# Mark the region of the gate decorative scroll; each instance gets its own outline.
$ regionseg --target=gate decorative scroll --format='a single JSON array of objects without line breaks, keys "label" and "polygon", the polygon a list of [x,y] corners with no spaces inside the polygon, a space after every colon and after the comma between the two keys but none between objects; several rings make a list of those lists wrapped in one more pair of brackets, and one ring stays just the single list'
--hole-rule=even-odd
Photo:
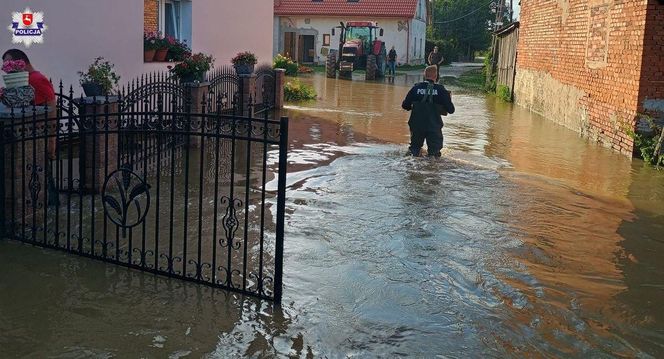
[{"label": "gate decorative scroll", "polygon": [[271,65],[261,65],[256,72],[256,93],[254,97],[256,104],[255,109],[255,113],[258,114],[274,109],[276,101],[276,75],[274,70]]},{"label": "gate decorative scroll", "polygon": [[[182,279],[275,301],[281,300],[282,286],[288,119],[269,119],[266,111],[260,118],[234,116],[232,110],[237,84],[226,81],[231,75],[225,74],[214,81],[200,103],[193,103],[190,89],[162,75],[150,75],[123,88],[118,96],[91,99],[76,98],[71,88],[65,93],[60,85],[56,111],[33,108],[0,113],[0,195],[4,202],[0,214],[0,236],[42,247],[59,250],[156,274]],[[58,141],[55,153],[48,152],[51,141]]]}]

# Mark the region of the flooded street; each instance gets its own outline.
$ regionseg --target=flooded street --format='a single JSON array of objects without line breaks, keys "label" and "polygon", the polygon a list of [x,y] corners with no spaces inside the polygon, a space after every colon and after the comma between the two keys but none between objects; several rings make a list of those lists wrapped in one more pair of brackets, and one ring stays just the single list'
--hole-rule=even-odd
[{"label": "flooded street", "polygon": [[288,106],[284,113],[291,118],[283,307],[275,308],[268,302],[6,241],[0,241],[0,357],[68,358],[101,357],[199,358],[256,357],[533,357],[664,357],[664,260],[664,173],[587,142],[575,133],[510,104],[451,87],[457,113],[445,119],[445,151],[440,161],[405,157],[408,140],[407,115],[399,105],[418,76],[400,76],[391,83],[333,80],[316,75],[300,79],[315,86],[319,101]]}]

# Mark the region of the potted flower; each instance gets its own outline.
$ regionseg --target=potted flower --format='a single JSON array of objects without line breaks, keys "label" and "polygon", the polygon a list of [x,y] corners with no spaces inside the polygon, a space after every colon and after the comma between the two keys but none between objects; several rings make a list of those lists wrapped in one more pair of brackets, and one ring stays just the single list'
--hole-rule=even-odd
[{"label": "potted flower", "polygon": [[180,41],[171,37],[167,37],[168,41],[170,45],[168,50],[167,61],[179,62],[184,60],[191,55],[191,51],[187,45],[185,41]]},{"label": "potted flower", "polygon": [[245,75],[253,73],[254,67],[257,62],[256,56],[250,52],[240,52],[231,60],[236,71],[237,75]]},{"label": "potted flower", "polygon": [[165,62],[168,54],[169,48],[171,44],[172,38],[168,38],[158,35],[156,39],[156,44],[157,46],[155,51],[154,60],[156,62]]},{"label": "potted flower", "polygon": [[155,56],[156,50],[159,48],[160,44],[158,40],[158,34],[153,32],[144,32],[144,62],[152,62]]},{"label": "potted flower", "polygon": [[203,82],[205,73],[209,71],[213,64],[214,60],[212,56],[201,53],[197,53],[186,58],[182,61],[172,66],[168,66],[169,72],[183,83]]},{"label": "potted flower", "polygon": [[86,96],[90,97],[97,96],[104,96],[109,95],[114,87],[118,84],[120,77],[113,71],[114,65],[107,61],[105,61],[103,57],[97,57],[92,65],[90,65],[86,72],[79,71],[80,81]]},{"label": "potted flower", "polygon": [[20,87],[29,86],[29,74],[26,70],[26,63],[22,60],[9,60],[3,62],[2,71],[6,73],[3,78],[6,88],[13,88]]}]

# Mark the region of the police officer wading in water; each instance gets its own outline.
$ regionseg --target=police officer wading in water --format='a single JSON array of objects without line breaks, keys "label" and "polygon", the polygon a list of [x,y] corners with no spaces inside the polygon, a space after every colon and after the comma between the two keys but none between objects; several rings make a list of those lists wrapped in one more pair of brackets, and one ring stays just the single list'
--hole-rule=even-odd
[{"label": "police officer wading in water", "polygon": [[424,74],[425,81],[417,84],[409,91],[402,104],[402,108],[408,111],[411,111],[410,118],[408,122],[411,134],[411,143],[409,149],[411,155],[416,156],[420,156],[422,146],[426,140],[428,157],[441,157],[440,152],[443,146],[443,133],[442,135],[443,122],[441,116],[455,113],[455,108],[451,100],[451,94],[441,85],[435,83],[437,75],[437,70],[435,66],[430,66],[425,69]]}]

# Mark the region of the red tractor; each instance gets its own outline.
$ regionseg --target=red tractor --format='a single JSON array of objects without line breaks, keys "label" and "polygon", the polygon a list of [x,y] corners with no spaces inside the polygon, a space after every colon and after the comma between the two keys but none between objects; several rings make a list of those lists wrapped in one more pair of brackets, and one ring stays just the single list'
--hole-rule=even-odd
[{"label": "red tractor", "polygon": [[383,36],[383,29],[379,28],[376,22],[366,21],[350,21],[345,24],[341,21],[341,26],[332,29],[332,35],[335,36],[335,30],[340,29],[339,49],[330,50],[327,58],[326,67],[326,73],[328,78],[336,78],[336,72],[339,71],[340,78],[351,79],[353,70],[366,70],[366,80],[372,80],[384,76],[386,67],[386,43],[377,38]]}]

